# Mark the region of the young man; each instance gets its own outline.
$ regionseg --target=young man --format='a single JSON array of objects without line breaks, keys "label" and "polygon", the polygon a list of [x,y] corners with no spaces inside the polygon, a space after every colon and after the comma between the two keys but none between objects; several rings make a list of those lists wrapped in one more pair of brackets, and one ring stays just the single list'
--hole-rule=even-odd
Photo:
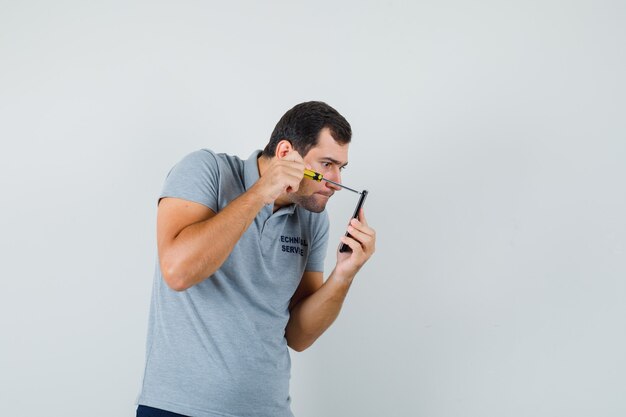
[{"label": "young man", "polygon": [[341,171],[347,164],[351,129],[344,117],[324,102],[307,102],[295,106],[280,119],[264,152],[256,151],[247,160],[203,150],[188,155],[169,172],[159,201],[157,221],[158,262],[154,280],[143,385],[138,400],[137,416],[247,417],[252,416],[291,417],[289,392],[290,360],[287,345],[298,352],[306,349],[330,326],[337,316],[355,275],[374,252],[375,234],[361,210],[360,221],[352,220],[348,228],[352,238],[342,236],[340,240],[351,248],[350,252],[337,253],[337,264],[325,282],[323,270],[328,238],[328,217],[324,209],[328,200],[339,187],[326,182],[318,182],[302,177],[306,168],[322,173],[325,178],[341,183]]}]

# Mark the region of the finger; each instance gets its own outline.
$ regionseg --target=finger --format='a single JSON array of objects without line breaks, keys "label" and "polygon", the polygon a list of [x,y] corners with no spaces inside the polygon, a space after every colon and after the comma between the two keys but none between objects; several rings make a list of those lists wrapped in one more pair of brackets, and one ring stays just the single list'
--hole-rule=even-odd
[{"label": "finger", "polygon": [[360,242],[364,252],[370,256],[375,252],[376,236],[376,232],[372,227],[364,226],[355,220],[353,218],[355,227],[352,224],[348,226],[348,231],[356,240]]},{"label": "finger", "polygon": [[276,167],[276,171],[277,175],[286,177],[295,180],[301,180],[304,175],[304,164],[298,162],[292,161],[287,161],[281,160]]},{"label": "finger", "polygon": [[303,177],[304,171],[304,164],[298,162],[292,161],[290,161],[284,164],[284,168],[285,172],[296,177]]},{"label": "finger", "polygon": [[303,163],[303,160],[299,153],[295,150],[293,150],[288,153],[287,153],[283,159],[283,160],[288,161],[292,161],[299,162]]},{"label": "finger", "polygon": [[347,229],[351,236],[360,243],[362,244],[366,244],[372,241],[373,237],[373,236],[368,234],[363,231],[356,228],[350,225]]},{"label": "finger", "polygon": [[305,166],[303,162],[299,161],[284,161],[283,159],[283,164],[288,171],[294,175],[302,177],[304,174]]},{"label": "finger", "polygon": [[359,253],[357,254],[363,253],[363,249],[360,243],[354,239],[348,236],[345,236],[345,235],[340,238],[341,242],[349,246],[353,253]]},{"label": "finger", "polygon": [[349,223],[349,227],[351,226],[360,231],[371,236],[375,236],[376,233],[374,229],[368,226],[367,223],[363,223],[361,222],[357,219],[351,219],[351,222]]},{"label": "finger", "polygon": [[291,177],[287,180],[286,184],[286,188],[285,191],[290,193],[298,191],[300,185],[302,180],[300,177]]}]

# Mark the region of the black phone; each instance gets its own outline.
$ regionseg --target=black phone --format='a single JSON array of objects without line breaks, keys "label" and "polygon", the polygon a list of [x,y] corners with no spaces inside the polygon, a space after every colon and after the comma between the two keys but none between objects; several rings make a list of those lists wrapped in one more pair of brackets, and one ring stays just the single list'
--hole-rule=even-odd
[{"label": "black phone", "polygon": [[[368,194],[368,190],[363,190],[361,193],[360,197],[353,215],[352,218],[358,218],[359,212],[363,205]],[[352,251],[350,247],[344,243],[342,243],[339,249],[339,252],[350,252]],[[349,233],[347,231],[345,235],[346,236],[351,237]]]}]

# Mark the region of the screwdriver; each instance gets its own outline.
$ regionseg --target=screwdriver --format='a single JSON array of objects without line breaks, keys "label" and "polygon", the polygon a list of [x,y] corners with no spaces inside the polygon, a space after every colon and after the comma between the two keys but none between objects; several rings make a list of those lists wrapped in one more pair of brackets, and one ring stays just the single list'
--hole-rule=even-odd
[{"label": "screwdriver", "polygon": [[308,169],[304,169],[304,176],[315,181],[320,182],[323,180],[333,184],[337,186],[341,187],[358,194],[362,194],[362,193],[358,191],[341,184],[335,182],[322,177],[324,176],[323,175],[317,172]]}]

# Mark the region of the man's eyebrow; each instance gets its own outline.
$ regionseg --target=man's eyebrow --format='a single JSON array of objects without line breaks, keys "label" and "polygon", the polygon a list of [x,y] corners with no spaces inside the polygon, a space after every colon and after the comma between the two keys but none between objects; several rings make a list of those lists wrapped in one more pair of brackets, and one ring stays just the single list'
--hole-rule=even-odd
[{"label": "man's eyebrow", "polygon": [[323,157],[319,159],[322,161],[328,161],[333,163],[344,167],[348,165],[348,162],[343,163],[330,157]]}]

